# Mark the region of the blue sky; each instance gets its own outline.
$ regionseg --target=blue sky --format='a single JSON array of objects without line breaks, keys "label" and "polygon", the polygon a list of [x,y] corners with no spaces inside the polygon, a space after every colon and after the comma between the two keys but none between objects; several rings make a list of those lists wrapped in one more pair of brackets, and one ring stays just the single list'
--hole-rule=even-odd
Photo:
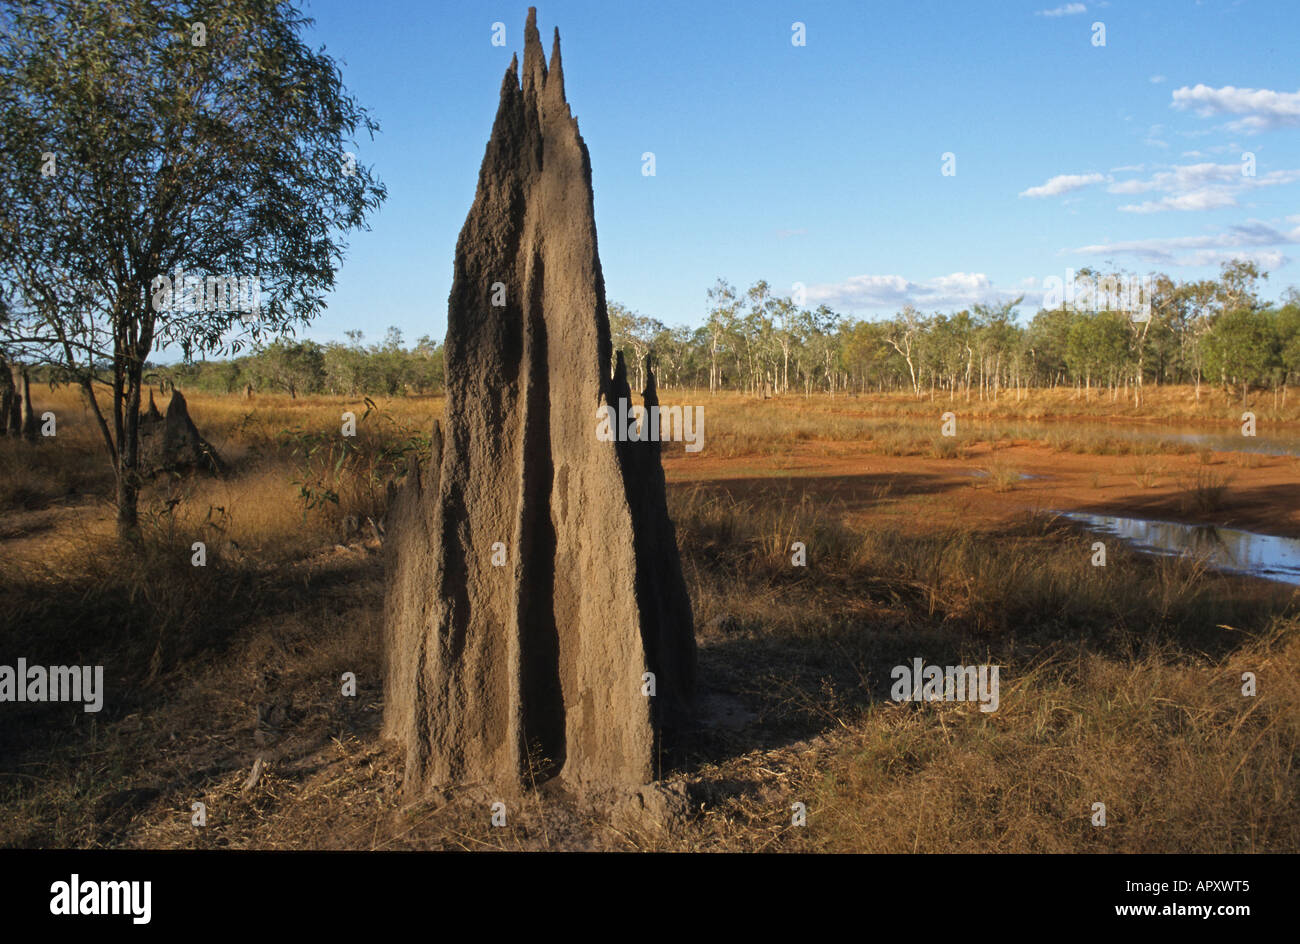
[{"label": "blue sky", "polygon": [[[1300,85],[1300,5],[1293,0],[1112,0],[1108,3],[957,0],[624,3],[551,0],[537,5],[546,50],[554,26],[561,30],[567,94],[591,154],[599,246],[609,297],[669,325],[701,323],[708,289],[719,276],[742,288],[762,277],[783,295],[802,282],[809,300],[860,317],[887,316],[909,301],[927,312],[1028,294],[1021,317],[1031,316],[1045,279],[1085,265],[1194,278],[1214,275],[1223,257],[1255,257],[1269,273],[1268,298],[1300,278]],[[327,311],[302,335],[325,342],[358,327],[372,343],[396,324],[407,338],[443,337],[455,242],[472,199],[504,71],[521,46],[528,3],[310,0],[304,10],[317,21],[307,38],[343,62],[345,83],[381,123],[382,132],[357,150],[390,189],[369,233],[354,234]],[[506,24],[506,47],[492,46],[493,22]],[[641,174],[645,151],[655,152],[656,176]],[[1255,176],[1242,176],[1243,151],[1255,155]],[[792,44],[794,22],[805,23],[806,46]],[[955,176],[941,173],[946,152],[955,155]],[[1094,45],[1094,23],[1104,24],[1105,46]]]}]

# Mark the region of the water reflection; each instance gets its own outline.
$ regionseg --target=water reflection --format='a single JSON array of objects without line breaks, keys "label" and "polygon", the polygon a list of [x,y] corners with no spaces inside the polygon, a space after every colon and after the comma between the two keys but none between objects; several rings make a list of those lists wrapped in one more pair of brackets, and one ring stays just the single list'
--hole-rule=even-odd
[{"label": "water reflection", "polygon": [[1141,551],[1169,556],[1191,555],[1204,558],[1212,566],[1225,571],[1253,575],[1300,586],[1300,540],[1207,525],[1196,525],[1073,512],[1064,512],[1063,516],[1091,530],[1119,537]]}]

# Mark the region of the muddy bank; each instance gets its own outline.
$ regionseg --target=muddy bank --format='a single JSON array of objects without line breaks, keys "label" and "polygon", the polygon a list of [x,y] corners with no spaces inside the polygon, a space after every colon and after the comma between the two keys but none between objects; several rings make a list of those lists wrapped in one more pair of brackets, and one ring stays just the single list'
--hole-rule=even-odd
[{"label": "muddy bank", "polygon": [[[849,514],[895,512],[912,516],[916,527],[989,526],[1006,523],[1028,511],[1064,510],[1212,525],[1288,537],[1300,537],[1300,463],[1295,458],[1213,453],[1208,465],[1197,455],[1104,456],[1066,453],[1025,441],[969,446],[965,458],[895,457],[878,455],[855,443],[793,441],[783,455],[711,459],[706,451],[698,456],[665,453],[664,463],[669,483],[724,483],[734,497],[761,500],[807,492],[812,499],[836,504]],[[924,499],[925,515],[916,516],[916,500]]]}]

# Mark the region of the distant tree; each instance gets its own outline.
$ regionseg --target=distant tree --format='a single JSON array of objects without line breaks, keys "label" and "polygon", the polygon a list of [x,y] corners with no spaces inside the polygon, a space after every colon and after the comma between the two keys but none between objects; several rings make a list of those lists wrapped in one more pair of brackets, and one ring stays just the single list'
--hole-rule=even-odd
[{"label": "distant tree", "polygon": [[324,383],[326,375],[323,349],[313,341],[291,342],[283,339],[279,339],[261,350],[255,360],[253,370],[263,384],[274,389],[279,389],[290,394],[291,398],[296,398],[299,393],[318,393]]},{"label": "distant tree", "polygon": [[886,340],[905,361],[915,396],[919,399],[921,395],[920,378],[917,371],[917,363],[919,359],[919,350],[925,334],[926,324],[924,317],[912,305],[907,305],[893,320],[890,333],[886,336]]},{"label": "distant tree", "polygon": [[1223,313],[1215,323],[1206,340],[1206,366],[1213,374],[1217,374],[1225,385],[1240,384],[1242,397],[1242,406],[1246,405],[1249,387],[1266,379],[1275,360],[1277,336],[1270,320],[1265,313],[1249,308],[1236,308]]},{"label": "distant tree", "polygon": [[709,289],[707,294],[709,305],[706,327],[709,346],[710,380],[710,392],[715,394],[721,383],[720,358],[724,351],[726,338],[731,333],[738,314],[739,302],[734,288],[724,280],[718,279],[713,288]]},{"label": "distant tree", "polygon": [[980,362],[982,395],[985,387],[990,388],[991,396],[996,400],[1000,390],[1003,362],[1013,353],[1018,332],[1014,322],[1016,310],[1023,300],[1022,296],[999,305],[979,304],[972,306],[972,315],[976,328],[976,333],[981,352]]},{"label": "distant tree", "polygon": [[1034,317],[1029,326],[1026,339],[1037,382],[1050,386],[1056,386],[1067,374],[1066,352],[1069,332],[1074,319],[1073,313],[1063,307],[1050,310],[1040,310]]},{"label": "distant tree", "polygon": [[1215,317],[1220,313],[1216,299],[1219,295],[1219,284],[1212,280],[1204,280],[1187,284],[1182,287],[1188,310],[1189,331],[1185,343],[1186,358],[1192,371],[1195,384],[1196,398],[1199,403],[1204,369],[1204,342],[1214,323]]},{"label": "distant tree", "polygon": [[1097,323],[1094,315],[1076,313],[1071,320],[1066,339],[1065,361],[1069,372],[1076,382],[1083,380],[1085,396],[1090,396],[1092,379],[1100,366],[1100,359],[1098,354]]},{"label": "distant tree", "polygon": [[[841,351],[846,367],[858,378],[863,389],[874,381],[882,389],[890,376],[890,360],[896,356],[888,340],[888,334],[892,327],[889,323],[866,321],[843,322],[838,332],[842,339]],[[818,340],[826,336],[823,331],[810,335],[809,358],[816,365],[818,361],[820,349],[825,345]],[[810,374],[805,390],[810,394],[815,377]]]},{"label": "distant tree", "polygon": [[819,366],[821,373],[827,384],[829,392],[833,395],[836,389],[836,374],[843,352],[842,321],[839,315],[823,303],[815,310],[804,313],[804,332],[810,348],[811,360]]},{"label": "distant tree", "polygon": [[1267,273],[1262,271],[1256,262],[1249,260],[1232,260],[1222,264],[1218,288],[1218,294],[1223,311],[1246,309],[1256,310],[1260,307],[1258,296],[1258,282],[1268,277]]},{"label": "distant tree", "polygon": [[402,346],[403,342],[401,329],[391,325],[387,331],[383,343],[370,350],[369,364],[371,371],[370,386],[389,396],[393,396],[404,391],[410,377],[408,356]]},{"label": "distant tree", "polygon": [[213,373],[217,379],[221,391],[225,393],[233,393],[239,389],[241,372],[239,365],[232,361],[226,360],[217,362],[213,368]]},{"label": "distant tree", "polygon": [[773,312],[776,300],[767,281],[758,279],[747,291],[745,296],[750,308],[737,325],[737,342],[734,346],[738,354],[743,354],[743,362],[737,365],[748,379],[751,392],[758,396],[763,396],[766,388],[774,387],[774,356],[776,347],[773,326]]},{"label": "distant tree", "polygon": [[635,388],[639,390],[645,387],[644,361],[647,354],[651,351],[655,337],[665,331],[665,326],[659,321],[631,310],[616,302],[609,302],[607,306],[610,319],[612,350],[623,352],[631,378],[635,377]]},{"label": "distant tree", "polygon": [[774,323],[774,337],[781,350],[782,364],[780,383],[780,392],[787,392],[789,385],[789,367],[791,352],[798,338],[798,308],[789,297],[775,298],[773,303]]},{"label": "distant tree", "polygon": [[1300,292],[1293,288],[1284,295],[1284,303],[1276,315],[1279,360],[1284,372],[1282,377],[1284,397],[1292,377],[1300,377]]},{"label": "distant tree", "polygon": [[442,388],[444,383],[444,347],[427,336],[422,336],[411,353],[413,383],[419,393],[425,393]]}]

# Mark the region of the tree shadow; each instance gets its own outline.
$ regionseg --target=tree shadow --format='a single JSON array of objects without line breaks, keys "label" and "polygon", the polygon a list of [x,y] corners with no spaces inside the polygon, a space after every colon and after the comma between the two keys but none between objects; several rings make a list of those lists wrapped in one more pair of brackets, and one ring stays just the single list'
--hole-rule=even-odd
[{"label": "tree shadow", "polygon": [[77,737],[87,719],[100,726],[135,712],[150,711],[168,702],[196,665],[221,655],[245,628],[337,600],[340,607],[382,604],[382,561],[377,557],[349,557],[314,566],[272,567],[249,561],[210,561],[206,568],[191,567],[188,557],[175,570],[140,577],[129,565],[68,576],[53,593],[50,582],[11,571],[6,588],[7,615],[0,622],[0,652],[14,654],[2,662],[12,666],[20,654],[29,666],[103,666],[103,709],[86,714],[83,702],[6,702],[6,724],[0,726],[0,770],[10,770],[25,752],[46,747],[66,737]]},{"label": "tree shadow", "polygon": [[706,493],[723,494],[736,501],[747,501],[757,504],[768,504],[774,501],[787,502],[807,494],[850,511],[867,510],[891,499],[937,495],[968,487],[971,482],[964,466],[954,468],[951,477],[933,473],[907,473],[867,472],[850,475],[754,477],[714,477],[671,482],[670,493],[696,489]]}]

